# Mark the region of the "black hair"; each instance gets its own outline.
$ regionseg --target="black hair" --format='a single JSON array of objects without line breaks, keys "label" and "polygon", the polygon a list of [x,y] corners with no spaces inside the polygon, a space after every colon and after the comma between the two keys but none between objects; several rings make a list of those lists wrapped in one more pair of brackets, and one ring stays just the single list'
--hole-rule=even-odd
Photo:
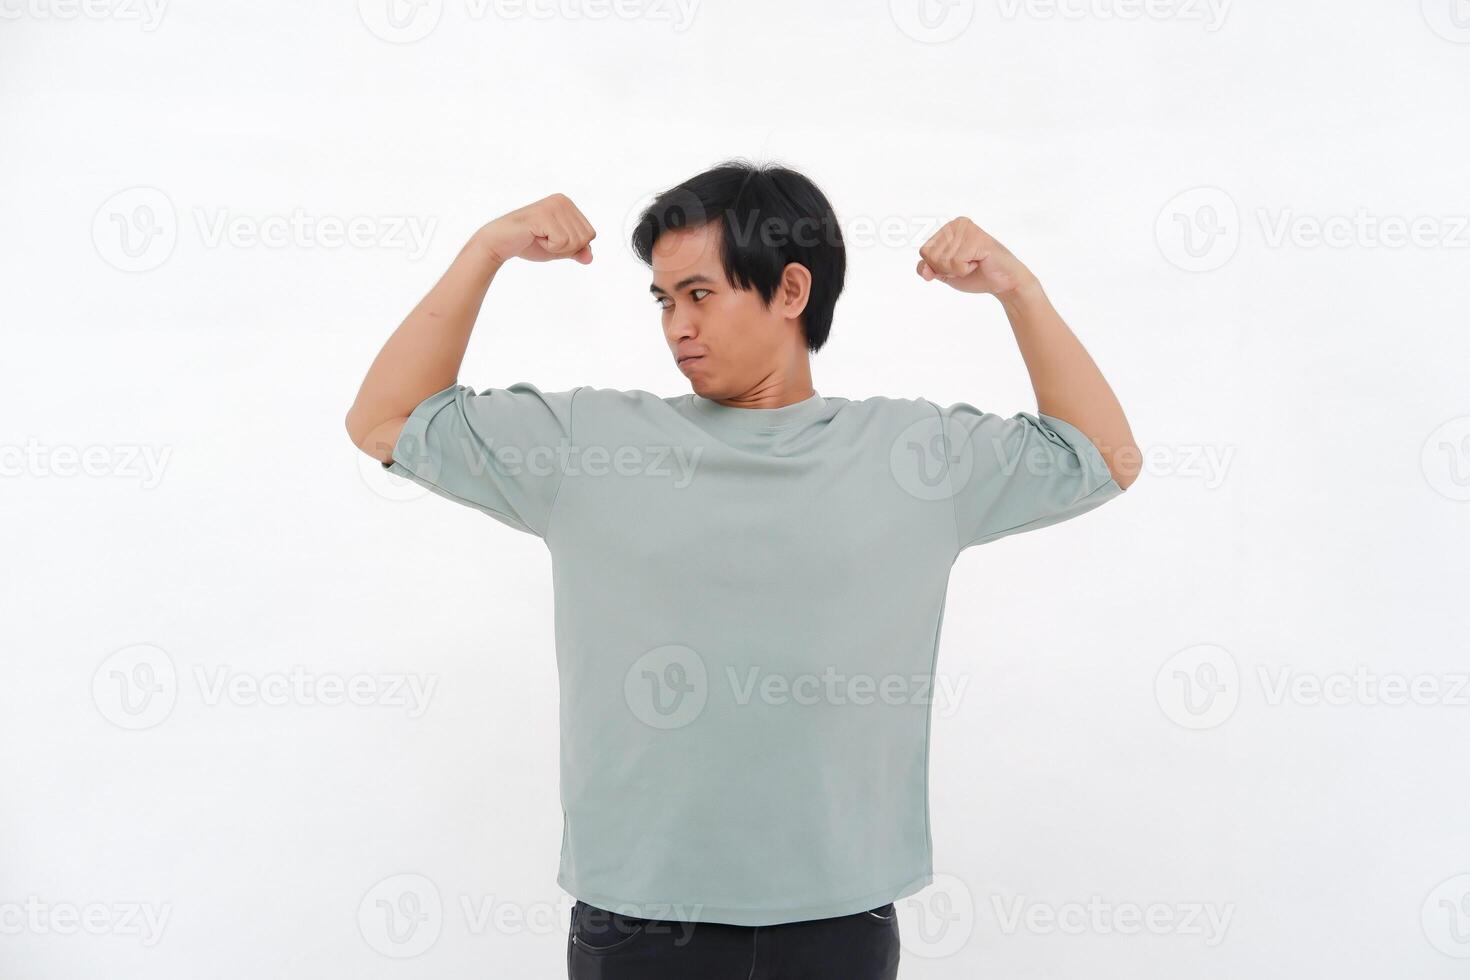
[{"label": "black hair", "polygon": [[640,260],[651,267],[654,246],[664,232],[720,221],[722,261],[726,278],[741,289],[755,289],[768,307],[773,298],[786,265],[795,262],[807,268],[811,275],[810,296],[801,316],[807,349],[815,353],[827,342],[835,305],[845,282],[845,245],[834,211],[824,194],[809,178],[786,167],[728,160],[660,194],[642,213],[632,236],[632,248]]}]

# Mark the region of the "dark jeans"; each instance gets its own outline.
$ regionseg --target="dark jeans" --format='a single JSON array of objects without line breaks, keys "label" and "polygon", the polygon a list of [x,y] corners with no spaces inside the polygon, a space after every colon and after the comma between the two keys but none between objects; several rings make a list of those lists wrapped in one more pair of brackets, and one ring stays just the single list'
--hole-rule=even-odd
[{"label": "dark jeans", "polygon": [[569,980],[895,980],[901,951],[894,904],[839,917],[753,927],[720,923],[636,918],[601,909],[578,900],[573,906],[567,948]]}]

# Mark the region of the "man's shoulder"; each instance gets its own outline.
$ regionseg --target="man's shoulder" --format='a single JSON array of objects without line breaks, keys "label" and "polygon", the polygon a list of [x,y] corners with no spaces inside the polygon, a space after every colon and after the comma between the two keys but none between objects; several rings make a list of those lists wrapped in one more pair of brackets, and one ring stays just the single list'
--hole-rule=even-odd
[{"label": "man's shoulder", "polygon": [[[694,396],[688,392],[671,395],[662,395],[639,388],[613,388],[584,385],[575,388],[579,411],[597,406],[604,411],[656,412],[687,407]],[[911,419],[936,415],[940,408],[928,398],[873,395],[858,397],[823,395],[824,400],[834,415],[861,415]]]},{"label": "man's shoulder", "polygon": [[841,399],[851,405],[864,407],[874,410],[893,410],[902,411],[923,410],[933,406],[933,402],[923,397],[907,397],[884,395],[870,395],[855,399]]},{"label": "man's shoulder", "polygon": [[612,388],[589,385],[580,385],[573,390],[577,393],[579,406],[596,404],[608,408],[620,408],[633,410],[675,407],[678,403],[689,398],[689,394],[663,396],[640,388]]},{"label": "man's shoulder", "polygon": [[860,398],[827,399],[840,402],[846,411],[878,417],[900,419],[913,419],[937,415],[938,407],[932,400],[922,397],[907,397],[884,395],[871,395]]}]

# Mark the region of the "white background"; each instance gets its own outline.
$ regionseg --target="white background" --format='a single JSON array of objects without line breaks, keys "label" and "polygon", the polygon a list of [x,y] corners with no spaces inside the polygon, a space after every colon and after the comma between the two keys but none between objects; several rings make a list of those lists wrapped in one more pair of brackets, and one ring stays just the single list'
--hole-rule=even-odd
[{"label": "white background", "polygon": [[[0,0],[0,289],[4,648],[0,669],[0,974],[8,979],[563,977],[568,898],[554,883],[560,829],[550,563],[541,541],[384,477],[349,444],[341,421],[372,355],[478,225],[556,190],[569,194],[599,229],[593,264],[513,265],[495,283],[461,377],[468,385],[688,389],[670,358],[626,227],[646,196],[732,155],[795,166],[826,190],[849,233],[849,281],[813,376],[821,394],[962,400],[1005,415],[1035,406],[999,305],[916,278],[916,249],[940,222],[964,213],[1008,243],[1037,273],[1118,391],[1149,463],[1127,495],[1075,521],[965,552],[953,568],[939,667],[965,696],[935,709],[931,775],[937,885],[902,903],[903,977],[1460,978],[1470,966],[1470,877],[1465,551],[1470,543],[1470,242],[1465,99],[1470,78],[1470,7],[1462,0],[1245,2],[948,0],[943,4],[725,2],[487,9],[473,0],[429,0],[390,22],[384,3],[96,3]],[[293,672],[380,687],[375,704],[220,695],[217,682],[266,683]],[[442,902],[405,943],[385,936],[380,897]],[[434,686],[425,711],[384,702],[403,675]],[[364,219],[364,239],[341,246],[316,223]],[[266,243],[249,236],[300,214],[304,229]],[[155,699],[118,699],[151,663]],[[1367,678],[1328,704],[1309,685]],[[1393,682],[1417,682],[1422,703],[1393,703]],[[1131,920],[1127,905],[1156,908],[1153,928]]]}]

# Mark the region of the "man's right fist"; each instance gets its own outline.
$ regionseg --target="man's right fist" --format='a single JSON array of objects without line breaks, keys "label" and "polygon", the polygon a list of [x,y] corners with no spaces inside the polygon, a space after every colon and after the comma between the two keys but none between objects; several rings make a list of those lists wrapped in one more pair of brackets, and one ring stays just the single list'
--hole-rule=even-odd
[{"label": "man's right fist", "polygon": [[586,218],[565,194],[555,193],[545,198],[495,219],[481,228],[476,236],[497,262],[502,263],[513,257],[539,262],[570,257],[583,264],[592,262],[590,243],[596,236],[596,232]]}]

